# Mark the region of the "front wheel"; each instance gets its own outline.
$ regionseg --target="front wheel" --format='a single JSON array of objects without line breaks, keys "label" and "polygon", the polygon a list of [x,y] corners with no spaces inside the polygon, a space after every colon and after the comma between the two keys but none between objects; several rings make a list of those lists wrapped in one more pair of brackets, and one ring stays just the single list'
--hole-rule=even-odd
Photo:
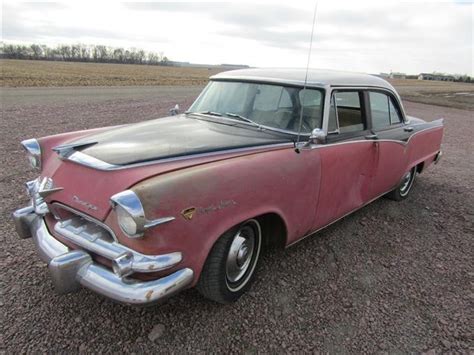
[{"label": "front wheel", "polygon": [[250,219],[225,233],[220,237],[213,247],[207,259],[203,269],[196,289],[204,296],[219,303],[227,304],[235,301],[249,288],[254,276],[256,267],[259,259],[262,241],[262,235],[260,225],[256,219]]},{"label": "front wheel", "polygon": [[398,187],[389,193],[388,192],[387,197],[391,199],[396,201],[400,201],[408,197],[409,193],[410,192],[416,177],[416,167],[413,167],[411,170],[406,173],[402,179],[402,180]]}]

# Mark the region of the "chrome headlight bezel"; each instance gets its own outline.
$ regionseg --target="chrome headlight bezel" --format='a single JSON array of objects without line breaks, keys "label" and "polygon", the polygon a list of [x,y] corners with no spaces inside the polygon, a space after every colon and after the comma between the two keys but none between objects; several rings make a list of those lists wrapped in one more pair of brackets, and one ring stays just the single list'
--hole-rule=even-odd
[{"label": "chrome headlight bezel", "polygon": [[[115,210],[119,226],[124,234],[131,238],[138,238],[142,237],[146,228],[146,220],[143,206],[137,195],[132,190],[126,190],[112,196],[111,199],[112,208]],[[134,233],[125,226],[125,218],[130,218],[135,225],[135,229]],[[130,220],[126,221],[130,223]]]},{"label": "chrome headlight bezel", "polygon": [[[117,221],[122,232],[129,238],[141,238],[147,229],[173,221],[176,218],[171,216],[159,218],[152,220],[146,219],[143,206],[139,198],[136,193],[130,190],[126,190],[112,196],[110,200],[112,207],[116,213]],[[135,229],[133,232],[125,226],[125,222],[129,222],[132,221],[135,225]]]},{"label": "chrome headlight bezel", "polygon": [[41,170],[41,148],[39,142],[34,138],[32,139],[28,139],[21,142],[21,144],[27,153],[27,157],[30,164],[33,168],[37,170]]}]

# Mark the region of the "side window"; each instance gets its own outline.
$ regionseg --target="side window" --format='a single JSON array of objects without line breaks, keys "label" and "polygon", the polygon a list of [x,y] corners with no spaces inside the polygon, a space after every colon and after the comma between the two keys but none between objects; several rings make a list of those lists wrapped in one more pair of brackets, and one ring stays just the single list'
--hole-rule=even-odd
[{"label": "side window", "polygon": [[366,128],[363,117],[362,112],[361,96],[359,91],[344,91],[340,92],[336,92],[334,95],[337,112],[338,124],[340,133],[353,132],[358,131],[362,131]]},{"label": "side window", "polygon": [[393,100],[391,97],[389,105],[390,107],[390,120],[392,125],[395,124],[402,122],[402,119],[398,109],[395,106],[393,102]]},{"label": "side window", "polygon": [[385,94],[377,92],[369,92],[370,101],[370,105],[372,120],[372,125],[374,129],[378,129],[386,127],[390,125],[389,97]]}]

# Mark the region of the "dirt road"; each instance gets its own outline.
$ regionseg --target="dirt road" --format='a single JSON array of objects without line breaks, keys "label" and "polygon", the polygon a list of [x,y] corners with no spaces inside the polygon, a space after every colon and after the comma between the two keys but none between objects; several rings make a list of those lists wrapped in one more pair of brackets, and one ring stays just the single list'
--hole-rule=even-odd
[{"label": "dirt road", "polygon": [[[83,351],[96,352],[254,352],[321,351],[333,353],[398,353],[434,351],[474,351],[473,277],[474,193],[474,119],[472,111],[405,103],[408,114],[431,120],[440,117],[446,118],[443,161],[420,176],[410,198],[400,203],[381,199],[319,233],[284,251],[271,252],[264,257],[252,290],[236,304],[224,306],[205,301],[195,290],[188,290],[161,306],[150,308],[132,308],[112,303],[86,290],[67,296],[56,295],[44,265],[37,256],[31,240],[18,240],[9,213],[27,202],[23,182],[36,176],[29,168],[18,142],[23,139],[61,132],[136,121],[162,116],[177,102],[185,109],[199,92],[199,87],[142,87],[135,88],[2,89],[0,197],[1,301],[0,345],[6,353]],[[158,338],[153,342],[148,337],[155,326]]]}]

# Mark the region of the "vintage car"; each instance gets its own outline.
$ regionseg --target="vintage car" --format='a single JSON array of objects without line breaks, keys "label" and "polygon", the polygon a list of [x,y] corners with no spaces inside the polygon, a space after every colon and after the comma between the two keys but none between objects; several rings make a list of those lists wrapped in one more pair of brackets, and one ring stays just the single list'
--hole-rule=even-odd
[{"label": "vintage car", "polygon": [[77,290],[81,285],[113,300],[128,304],[153,304],[181,290],[195,286],[204,296],[221,303],[234,302],[249,288],[263,249],[291,245],[384,195],[398,201],[407,197],[418,174],[440,160],[443,120],[428,122],[405,114],[399,95],[387,81],[371,75],[315,70],[306,70],[288,69],[247,69],[225,72],[214,76],[190,108],[184,113],[134,124],[81,131],[22,141],[31,165],[38,170],[39,178],[26,184],[32,204],[13,213],[19,238],[32,237],[40,256],[47,264],[56,289],[63,293]]}]

